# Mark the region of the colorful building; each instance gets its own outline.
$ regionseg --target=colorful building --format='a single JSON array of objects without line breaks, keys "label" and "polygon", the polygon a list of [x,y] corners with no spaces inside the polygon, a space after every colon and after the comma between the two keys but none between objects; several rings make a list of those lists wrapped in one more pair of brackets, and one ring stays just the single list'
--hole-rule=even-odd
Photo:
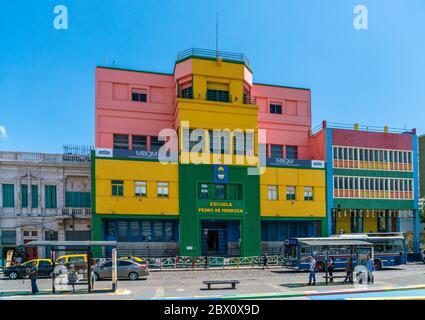
[{"label": "colorful building", "polygon": [[315,136],[319,137],[326,142],[323,152],[326,158],[328,229],[332,234],[341,233],[360,233],[403,232],[407,235],[408,251],[417,253],[419,249],[419,218],[418,207],[419,183],[418,140],[415,129],[409,130],[369,127],[333,125],[323,122],[323,127]]},{"label": "colorful building", "polygon": [[[325,159],[321,147],[324,142],[321,135],[311,136],[310,90],[254,83],[250,64],[245,55],[197,49],[190,49],[179,54],[172,74],[166,74],[106,67],[96,67],[96,151],[92,158],[92,182],[93,240],[118,240],[121,253],[132,252],[137,254],[157,256],[169,255],[196,256],[204,255],[239,256],[259,255],[261,251],[281,252],[283,241],[289,237],[327,235]],[[163,163],[161,152],[166,149],[168,163]],[[166,141],[160,138],[168,128]]]}]

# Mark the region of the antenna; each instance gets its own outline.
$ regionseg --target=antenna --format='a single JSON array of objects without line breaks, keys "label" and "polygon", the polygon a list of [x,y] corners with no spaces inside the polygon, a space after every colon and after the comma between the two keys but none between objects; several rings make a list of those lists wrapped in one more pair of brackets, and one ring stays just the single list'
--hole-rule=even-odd
[{"label": "antenna", "polygon": [[219,35],[218,22],[219,24],[218,19],[218,11],[217,9],[216,16],[216,55],[218,60],[218,37]]}]

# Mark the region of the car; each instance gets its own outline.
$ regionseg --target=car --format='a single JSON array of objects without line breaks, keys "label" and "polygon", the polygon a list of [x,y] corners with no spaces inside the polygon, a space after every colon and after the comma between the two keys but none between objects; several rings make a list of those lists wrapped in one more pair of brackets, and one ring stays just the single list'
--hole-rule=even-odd
[{"label": "car", "polygon": [[[147,264],[142,264],[129,260],[118,259],[117,264],[117,275],[118,279],[125,279],[136,280],[140,278],[148,278],[149,272]],[[97,280],[103,279],[107,279],[112,277],[112,260],[109,260],[101,264],[96,265],[94,269],[94,279]]]},{"label": "car", "polygon": [[57,258],[55,262],[56,265],[63,264],[61,265],[69,266],[73,265],[77,267],[78,269],[83,268],[83,269],[87,267],[87,254],[71,254],[69,255],[64,255]]},{"label": "car", "polygon": [[25,277],[29,274],[29,270],[30,270],[34,261],[38,268],[38,276],[43,277],[52,277],[53,271],[53,267],[51,259],[34,259],[26,262],[20,265],[15,266],[11,266],[7,268],[5,268],[4,272],[4,276],[12,280]]},{"label": "car", "polygon": [[133,261],[140,264],[147,264],[146,260],[142,258],[134,256],[128,256],[123,257],[120,257],[119,260],[124,260]]}]

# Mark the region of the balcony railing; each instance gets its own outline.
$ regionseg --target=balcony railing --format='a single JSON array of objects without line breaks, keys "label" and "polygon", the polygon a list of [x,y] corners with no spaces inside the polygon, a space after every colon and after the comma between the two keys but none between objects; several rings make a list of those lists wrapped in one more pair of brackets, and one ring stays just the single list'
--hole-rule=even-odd
[{"label": "balcony railing", "polygon": [[222,102],[231,103],[232,101],[232,97],[230,93],[223,91],[207,91],[205,95],[205,100],[210,101]]},{"label": "balcony railing", "polygon": [[243,103],[246,104],[250,104],[255,105],[256,103],[256,97],[248,96],[244,96],[244,100]]},{"label": "balcony railing", "polygon": [[70,208],[66,207],[68,208],[62,208],[62,215],[65,216],[77,218],[82,218],[87,217],[87,218],[91,217],[91,208]]},{"label": "balcony railing", "polygon": [[223,60],[239,62],[244,63],[250,70],[251,68],[250,63],[246,56],[240,53],[236,53],[223,51],[219,51],[207,49],[193,48],[184,50],[177,55],[177,61],[183,60],[192,57],[211,58],[215,59],[218,58],[222,58]]}]

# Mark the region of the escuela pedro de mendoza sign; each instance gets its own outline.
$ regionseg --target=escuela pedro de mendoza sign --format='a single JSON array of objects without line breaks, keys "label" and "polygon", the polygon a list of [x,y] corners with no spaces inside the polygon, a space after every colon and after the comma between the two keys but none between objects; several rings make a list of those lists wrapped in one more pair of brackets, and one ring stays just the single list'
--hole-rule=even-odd
[{"label": "escuela pedro de mendoza sign", "polygon": [[244,209],[239,207],[239,208],[234,207],[234,205],[232,202],[222,201],[210,201],[207,206],[197,208],[199,214],[200,213],[223,213],[227,214],[231,213],[242,214],[244,213]]}]

